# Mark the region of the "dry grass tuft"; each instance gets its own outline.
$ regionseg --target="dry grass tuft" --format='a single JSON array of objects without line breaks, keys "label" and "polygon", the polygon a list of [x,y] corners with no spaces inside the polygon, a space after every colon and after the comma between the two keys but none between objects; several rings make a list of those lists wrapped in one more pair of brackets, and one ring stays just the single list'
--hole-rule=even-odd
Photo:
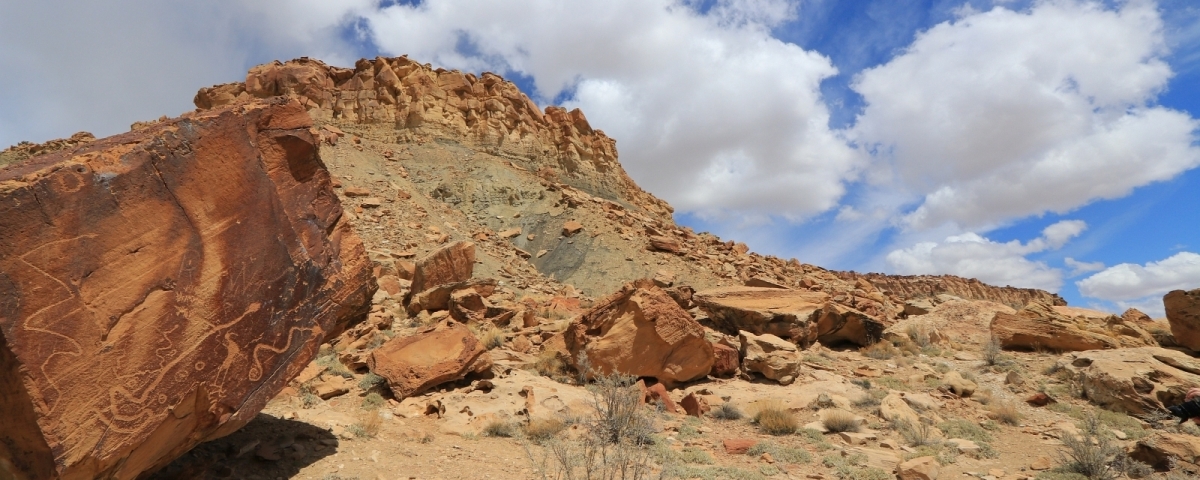
[{"label": "dry grass tuft", "polygon": [[1008,400],[997,402],[989,407],[992,417],[996,420],[1002,423],[1013,426],[1019,425],[1022,417],[1015,402]]},{"label": "dry grass tuft", "polygon": [[984,344],[983,353],[982,351],[985,363],[989,366],[995,366],[1000,362],[1002,349],[1000,339],[995,336],[990,336],[988,342]]},{"label": "dry grass tuft", "polygon": [[566,428],[566,423],[558,418],[537,418],[531,420],[524,428],[524,432],[526,437],[536,442],[540,442],[548,440],[554,437]]},{"label": "dry grass tuft", "polygon": [[901,354],[900,350],[887,341],[881,341],[875,343],[864,349],[860,350],[862,354],[870,358],[880,360],[889,360]]},{"label": "dry grass tuft", "polygon": [[382,418],[379,414],[378,410],[367,410],[360,412],[355,423],[346,428],[348,431],[357,437],[362,438],[373,438],[377,436],[382,426]]},{"label": "dry grass tuft", "polygon": [[821,420],[823,425],[828,431],[836,433],[839,432],[858,432],[862,426],[856,415],[851,412],[839,409],[832,409],[826,411]]},{"label": "dry grass tuft", "polygon": [[744,416],[743,412],[731,403],[727,402],[722,404],[710,412],[709,416],[716,419],[725,420],[739,420],[745,417]]},{"label": "dry grass tuft", "polygon": [[787,409],[779,402],[772,402],[762,406],[754,416],[753,421],[766,433],[774,435],[789,435],[795,433],[799,427],[799,421],[791,411]]}]

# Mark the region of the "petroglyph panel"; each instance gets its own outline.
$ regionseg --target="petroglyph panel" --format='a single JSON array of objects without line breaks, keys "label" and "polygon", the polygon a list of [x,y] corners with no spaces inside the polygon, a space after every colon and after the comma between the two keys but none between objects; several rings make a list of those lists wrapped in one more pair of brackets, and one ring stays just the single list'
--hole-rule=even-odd
[{"label": "petroglyph panel", "polygon": [[47,471],[60,478],[133,477],[163,465],[200,442],[230,433],[246,423],[312,359],[320,342],[366,312],[374,287],[362,243],[347,225],[317,150],[309,116],[298,103],[279,100],[207,111],[16,164],[0,170],[0,383],[5,411],[17,412],[0,429],[0,477],[45,478]]}]

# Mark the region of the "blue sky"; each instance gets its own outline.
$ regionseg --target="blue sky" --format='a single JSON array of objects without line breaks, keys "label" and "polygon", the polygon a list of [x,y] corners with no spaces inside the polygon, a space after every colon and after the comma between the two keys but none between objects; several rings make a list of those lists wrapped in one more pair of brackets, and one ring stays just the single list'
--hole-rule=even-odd
[{"label": "blue sky", "polygon": [[1050,289],[1078,305],[1117,311],[1133,306],[1161,316],[1161,294],[1172,288],[1200,288],[1200,170],[1200,7],[1194,1],[980,0],[623,0],[589,1],[503,0],[481,3],[464,0],[387,1],[245,0],[217,5],[124,0],[97,7],[72,3],[0,1],[0,144],[63,137],[82,129],[105,135],[121,132],[132,122],[187,111],[196,88],[240,79],[255,64],[307,55],[345,66],[360,57],[403,54],[447,68],[502,72],[540,103],[582,108],[594,125],[617,139],[622,162],[641,186],[676,205],[679,223],[745,241],[758,251],[838,269],[900,273],[949,273],[980,278],[990,283]]}]

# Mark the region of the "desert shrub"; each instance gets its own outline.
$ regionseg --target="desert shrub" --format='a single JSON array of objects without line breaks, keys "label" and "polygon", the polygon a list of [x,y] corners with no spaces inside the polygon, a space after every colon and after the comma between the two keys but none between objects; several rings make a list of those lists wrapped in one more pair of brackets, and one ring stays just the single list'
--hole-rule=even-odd
[{"label": "desert shrub", "polygon": [[877,342],[865,348],[860,350],[860,353],[870,358],[880,360],[886,360],[894,358],[902,352],[889,342],[885,341],[881,342]]},{"label": "desert shrub", "polygon": [[876,378],[874,383],[884,388],[894,390],[907,391],[911,391],[911,389],[907,383],[895,377],[889,376],[881,376],[883,377]]},{"label": "desert shrub", "polygon": [[985,388],[976,391],[971,397],[978,402],[983,405],[989,405],[993,402],[995,393],[989,388]]},{"label": "desert shrub", "polygon": [[990,406],[989,410],[994,418],[998,421],[1008,425],[1015,426],[1020,425],[1021,415],[1015,402],[1009,400],[998,402]]},{"label": "desert shrub", "polygon": [[861,424],[857,416],[850,412],[839,409],[832,409],[826,411],[821,420],[824,427],[831,432],[856,432],[860,430]]},{"label": "desert shrub", "polygon": [[556,352],[548,350],[544,350],[537,356],[533,366],[534,370],[543,376],[557,379],[565,373],[565,364]]},{"label": "desert shrub", "polygon": [[823,457],[822,462],[825,466],[834,470],[834,475],[841,480],[890,480],[894,477],[889,473],[877,468],[865,466],[866,458],[863,454],[857,454],[846,457],[834,454]]},{"label": "desert shrub", "polygon": [[512,422],[500,420],[493,420],[486,425],[483,430],[483,435],[491,437],[495,437],[510,438],[516,436],[518,429]]},{"label": "desert shrub", "polygon": [[367,410],[359,414],[356,422],[347,427],[347,431],[359,438],[373,438],[377,436],[382,426],[382,418],[376,410]]},{"label": "desert shrub", "polygon": [[743,412],[730,402],[725,402],[709,413],[709,416],[716,419],[725,420],[741,420],[744,416]]},{"label": "desert shrub", "polygon": [[797,432],[803,442],[814,447],[818,451],[825,451],[833,448],[833,445],[827,441],[824,435],[819,431],[807,428],[800,428]]},{"label": "desert shrub", "polygon": [[1056,470],[1066,473],[1074,473],[1082,475],[1091,480],[1114,480],[1121,472],[1110,466],[1110,462],[1116,457],[1122,453],[1122,449],[1112,441],[1109,435],[1105,435],[1101,430],[1102,424],[1096,415],[1088,415],[1082,423],[1079,436],[1071,435],[1064,435],[1061,439],[1066,449],[1060,453],[1060,465]]},{"label": "desert shrub", "polygon": [[1000,339],[994,335],[989,337],[988,341],[984,344],[982,354],[986,365],[991,366],[997,365],[1001,358],[1001,353],[1002,351]]},{"label": "desert shrub", "polygon": [[776,402],[771,402],[760,407],[753,417],[753,421],[766,433],[774,435],[787,435],[795,433],[799,426],[799,421],[792,412]]},{"label": "desert shrub", "polygon": [[566,422],[557,418],[535,418],[524,426],[524,433],[527,438],[536,442],[542,442],[551,439],[567,427]]},{"label": "desert shrub", "polygon": [[[659,450],[653,449],[652,420],[643,405],[641,393],[633,386],[636,378],[619,374],[607,375],[591,372],[595,382],[587,387],[591,397],[592,415],[579,438],[570,440],[551,438],[545,441],[540,455],[526,442],[521,443],[538,479],[560,479],[593,478],[631,480],[648,479],[657,464],[669,463]],[[581,370],[588,372],[586,359],[580,359]]]},{"label": "desert shrub", "polygon": [[758,457],[765,453],[769,454],[776,462],[791,463],[807,463],[812,460],[812,456],[808,451],[801,448],[790,447],[781,445],[771,442],[760,442],[748,450],[747,454],[754,457]]},{"label": "desert shrub", "polygon": [[849,380],[850,383],[866,390],[870,390],[872,387],[870,380],[866,378],[853,378]]},{"label": "desert shrub", "polygon": [[925,348],[931,346],[931,336],[930,327],[924,324],[919,324],[915,323],[909,325],[906,330],[906,334],[910,340],[920,348]]},{"label": "desert shrub", "polygon": [[993,439],[990,433],[989,433],[979,425],[971,421],[960,419],[954,419],[943,422],[937,426],[948,438],[959,438],[973,441],[977,443],[982,442],[989,442]]},{"label": "desert shrub", "polygon": [[385,400],[380,394],[372,392],[367,395],[364,399],[362,405],[363,408],[369,410],[374,410],[378,409],[384,405]]},{"label": "desert shrub", "polygon": [[301,408],[309,409],[314,407],[322,401],[320,397],[316,393],[314,387],[310,384],[306,383],[299,386]]},{"label": "desert shrub", "polygon": [[851,402],[853,407],[860,408],[878,407],[881,403],[882,399],[886,397],[887,393],[886,391],[875,389],[877,390],[871,390],[867,392],[860,397]]},{"label": "desert shrub", "polygon": [[820,355],[809,353],[803,354],[802,360],[806,362],[811,363],[822,365],[828,365],[832,362],[827,357]]},{"label": "desert shrub", "polygon": [[713,457],[707,452],[696,447],[684,447],[678,454],[679,461],[689,464],[697,464],[710,465],[715,463]]},{"label": "desert shrub", "polygon": [[369,372],[360,379],[358,383],[359,388],[366,392],[378,387],[381,388],[387,383],[385,378],[374,373]]},{"label": "desert shrub", "polygon": [[330,351],[326,354],[318,357],[315,361],[318,365],[327,367],[327,372],[336,375],[341,376],[347,379],[353,379],[354,375],[337,357],[335,352]]},{"label": "desert shrub", "polygon": [[767,480],[764,475],[756,472],[735,467],[698,467],[690,465],[683,465],[675,464],[664,467],[660,478],[667,479],[712,480]]},{"label": "desert shrub", "polygon": [[934,434],[933,426],[923,422],[918,422],[914,424],[909,422],[902,421],[894,423],[894,427],[908,445],[915,447],[930,446],[941,443]]}]

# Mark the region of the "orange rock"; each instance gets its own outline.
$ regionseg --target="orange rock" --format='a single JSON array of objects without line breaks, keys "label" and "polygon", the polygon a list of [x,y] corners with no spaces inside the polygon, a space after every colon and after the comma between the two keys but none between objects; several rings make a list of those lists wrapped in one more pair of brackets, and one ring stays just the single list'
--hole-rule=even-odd
[{"label": "orange rock", "polygon": [[712,345],[705,339],[703,327],[675,303],[667,294],[647,280],[625,285],[621,290],[598,302],[595,306],[572,321],[564,335],[573,362],[584,351],[593,368],[600,373],[609,374],[616,372],[641,377],[654,377],[661,383],[672,384],[701,378],[708,374],[714,361]]},{"label": "orange rock", "polygon": [[756,445],[758,441],[753,439],[743,438],[736,438],[734,439],[726,439],[722,440],[722,444],[727,454],[734,455],[742,455],[747,453],[749,449]]},{"label": "orange rock", "polygon": [[471,278],[475,262],[475,247],[474,243],[461,241],[443,247],[419,260],[415,263],[411,291],[415,293],[420,293],[430,288],[445,284],[465,281]]},{"label": "orange rock", "polygon": [[440,384],[461,379],[472,373],[481,373],[490,370],[492,361],[485,348],[465,325],[449,321],[423,330],[411,336],[393,338],[372,352],[367,360],[370,371],[385,378],[396,399],[403,399],[423,392]]},{"label": "orange rock", "polygon": [[1173,337],[1179,345],[1194,351],[1200,351],[1200,288],[1191,291],[1175,290],[1167,293],[1163,299],[1167,317]]},{"label": "orange rock", "polygon": [[707,413],[710,409],[708,402],[694,393],[690,393],[682,399],[679,404],[688,416],[700,417]]},{"label": "orange rock", "polygon": [[1153,337],[1136,325],[1128,324],[1115,315],[1083,309],[1037,303],[1033,303],[1014,314],[996,312],[991,324],[992,334],[997,337],[1004,348],[1043,348],[1064,351],[1077,351],[1158,345]]},{"label": "orange rock", "polygon": [[735,375],[740,367],[739,356],[739,352],[732,347],[717,343],[712,343],[712,347],[714,352],[714,360],[713,367],[710,374],[717,377],[727,378]]},{"label": "orange rock", "polygon": [[576,221],[572,220],[564,223],[562,230],[563,236],[570,237],[577,233],[583,229],[583,225]]},{"label": "orange rock", "polygon": [[645,394],[644,401],[647,403],[655,403],[660,402],[663,406],[664,411],[671,413],[677,413],[679,409],[677,405],[671,398],[664,385],[660,383],[655,384],[645,388]]},{"label": "orange rock", "polygon": [[368,197],[371,195],[371,191],[369,189],[358,187],[352,186],[344,189],[343,194],[348,197]]},{"label": "orange rock", "polygon": [[670,253],[681,253],[683,249],[682,245],[676,240],[670,237],[662,236],[651,236],[649,240],[649,247],[651,250]]},{"label": "orange rock", "polygon": [[1028,404],[1032,406],[1039,407],[1045,406],[1051,403],[1055,403],[1055,400],[1048,395],[1042,392],[1037,392],[1025,400]]},{"label": "orange rock", "polygon": [[0,168],[0,351],[0,463],[0,469],[17,478],[133,478],[164,465],[202,441],[232,433],[255,417],[267,402],[310,363],[323,339],[366,315],[374,285],[363,245],[350,226],[320,158],[311,120],[299,103],[277,100],[197,113]]}]

